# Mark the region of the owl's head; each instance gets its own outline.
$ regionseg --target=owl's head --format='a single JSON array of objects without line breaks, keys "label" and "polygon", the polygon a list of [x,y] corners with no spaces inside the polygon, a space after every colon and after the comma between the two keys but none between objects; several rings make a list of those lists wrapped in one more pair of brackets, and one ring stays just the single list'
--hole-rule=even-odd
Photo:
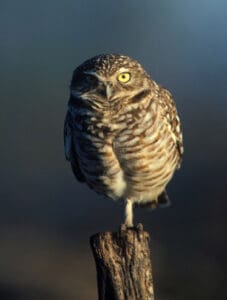
[{"label": "owl's head", "polygon": [[151,79],[140,64],[127,56],[116,54],[102,54],[94,57],[86,61],[78,67],[74,71],[70,87],[71,91],[71,97],[77,99],[79,98],[86,102],[94,103],[99,106],[107,106],[111,103],[118,103],[116,102],[126,103],[139,101],[143,98],[145,94],[150,92],[152,83]]}]

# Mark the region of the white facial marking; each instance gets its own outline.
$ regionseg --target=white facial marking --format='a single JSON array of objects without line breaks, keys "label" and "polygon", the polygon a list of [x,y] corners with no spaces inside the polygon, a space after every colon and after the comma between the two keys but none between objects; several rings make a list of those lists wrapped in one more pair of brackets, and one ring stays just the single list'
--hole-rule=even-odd
[{"label": "white facial marking", "polygon": [[130,70],[126,69],[128,68],[122,67],[119,69],[119,73],[128,72]]},{"label": "white facial marking", "polygon": [[110,98],[112,94],[112,88],[108,85],[107,84],[106,89],[107,98]]}]

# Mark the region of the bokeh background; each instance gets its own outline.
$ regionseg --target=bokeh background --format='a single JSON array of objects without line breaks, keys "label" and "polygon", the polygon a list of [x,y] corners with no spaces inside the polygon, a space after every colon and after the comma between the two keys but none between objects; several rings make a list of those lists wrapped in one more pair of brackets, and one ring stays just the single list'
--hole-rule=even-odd
[{"label": "bokeh background", "polygon": [[16,1],[1,0],[0,5],[0,82],[1,86],[0,133],[1,137],[0,158],[0,299],[5,300],[70,300],[97,299],[95,267],[89,245],[89,236],[99,231],[116,230],[123,219],[123,205],[96,195],[85,186],[76,182],[64,157],[63,148],[63,124],[69,93],[68,87],[73,69],[86,59],[99,53],[114,52],[129,55],[140,61],[155,80],[170,89],[175,98],[183,124],[185,144],[185,152],[183,165],[170,184],[168,190],[173,204],[170,208],[151,212],[141,209],[136,211],[136,222],[142,221],[146,229],[150,230],[156,300],[225,299],[226,285],[224,262],[226,258],[227,209],[226,200],[227,170],[227,2],[223,0],[165,0],[161,1],[137,0],[118,1],[52,0],[38,1],[24,0]]}]

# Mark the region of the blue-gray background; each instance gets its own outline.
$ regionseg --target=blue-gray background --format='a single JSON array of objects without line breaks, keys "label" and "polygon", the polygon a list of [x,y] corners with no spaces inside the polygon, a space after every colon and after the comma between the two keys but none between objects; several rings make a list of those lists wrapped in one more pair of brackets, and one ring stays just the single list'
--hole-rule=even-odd
[{"label": "blue-gray background", "polygon": [[141,210],[136,211],[136,220],[144,223],[145,228],[151,232],[151,243],[156,300],[222,299],[225,287],[224,267],[226,235],[227,129],[227,5],[225,0],[164,0],[160,1],[138,0],[109,1],[59,0],[34,1],[28,0],[13,1],[0,0],[0,28],[1,90],[0,128],[1,140],[0,155],[1,159],[0,178],[0,298],[6,300],[27,300],[46,299],[50,300],[97,299],[96,290],[95,269],[89,246],[88,239],[91,234],[100,231],[117,229],[123,218],[122,205],[100,197],[83,185],[77,183],[63,154],[63,123],[69,91],[68,86],[73,69],[87,58],[103,52],[118,52],[131,56],[140,61],[155,80],[170,89],[174,96],[183,122],[185,142],[185,151],[183,167],[175,176],[168,188],[173,204],[171,208],[152,212]]}]

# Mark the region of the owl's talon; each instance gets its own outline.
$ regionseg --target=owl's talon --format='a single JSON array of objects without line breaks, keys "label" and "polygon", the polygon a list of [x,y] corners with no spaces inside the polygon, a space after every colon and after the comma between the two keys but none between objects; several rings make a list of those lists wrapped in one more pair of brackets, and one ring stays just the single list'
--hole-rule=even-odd
[{"label": "owl's talon", "polygon": [[121,223],[120,230],[122,232],[123,232],[127,231],[127,227],[128,228],[126,224],[124,222],[122,225]]},{"label": "owl's talon", "polygon": [[139,232],[143,231],[143,224],[142,223],[138,223],[136,227],[137,231]]}]

